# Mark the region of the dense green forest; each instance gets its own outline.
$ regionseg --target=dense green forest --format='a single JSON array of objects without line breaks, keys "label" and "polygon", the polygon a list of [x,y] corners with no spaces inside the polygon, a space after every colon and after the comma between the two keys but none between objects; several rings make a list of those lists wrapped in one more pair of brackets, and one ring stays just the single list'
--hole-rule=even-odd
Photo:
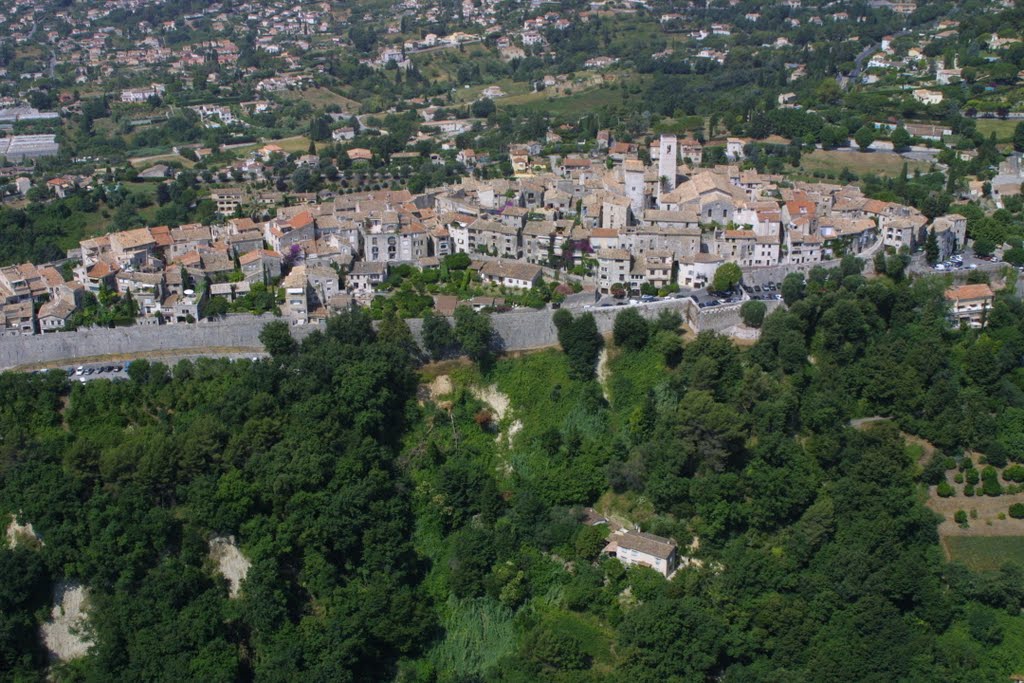
[{"label": "dense green forest", "polygon": [[[1024,304],[1000,294],[984,332],[948,328],[941,280],[863,279],[851,265],[787,281],[787,308],[766,316],[757,345],[742,350],[711,332],[684,341],[671,315],[649,323],[625,313],[608,345],[607,371],[595,372],[601,343],[591,317],[559,314],[560,349],[505,359],[474,348],[479,364],[451,360],[426,366],[402,321],[388,318],[376,333],[362,311],[341,315],[297,345],[269,332],[270,360],[131,364],[129,381],[69,383],[61,373],[0,376],[0,513],[31,522],[43,541],[0,551],[0,680],[41,680],[47,659],[36,634],[54,582],[67,578],[87,586],[92,647],[88,656],[54,667],[57,680],[467,681],[997,681],[1024,667],[1024,568],[1015,564],[984,574],[945,561],[938,544],[937,517],[923,505],[925,485],[937,483],[970,449],[998,467],[1024,454]],[[592,506],[675,540],[698,561],[668,579],[600,556],[608,528],[581,524],[581,506]],[[208,559],[208,539],[233,534],[252,565],[236,599]],[[926,438],[939,449],[930,460],[918,462],[900,431]],[[508,414],[477,399],[485,386],[508,397]],[[893,418],[864,430],[849,427],[851,418],[878,415]],[[420,386],[448,377],[452,388],[431,399]],[[486,319],[471,326],[486,338]]]}]

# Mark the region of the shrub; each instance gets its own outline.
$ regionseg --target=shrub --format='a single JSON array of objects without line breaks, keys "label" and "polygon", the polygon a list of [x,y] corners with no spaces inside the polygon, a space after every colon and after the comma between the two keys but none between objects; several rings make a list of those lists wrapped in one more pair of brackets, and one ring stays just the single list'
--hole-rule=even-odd
[{"label": "shrub", "polygon": [[654,322],[654,326],[659,330],[663,330],[667,331],[676,332],[682,324],[682,317],[678,311],[665,309],[661,311]]},{"label": "shrub", "polygon": [[968,497],[973,497],[975,494],[975,488],[972,484],[967,484],[964,488],[964,495]]},{"label": "shrub", "polygon": [[1004,470],[1002,475],[1004,480],[1011,481],[1017,483],[1024,483],[1024,466],[1020,465],[1011,465]]},{"label": "shrub", "polygon": [[650,331],[648,323],[635,308],[629,308],[622,311],[616,316],[613,328],[613,336],[615,344],[636,351],[642,349],[647,343]]},{"label": "shrub", "polygon": [[958,484],[960,484],[964,482],[964,477],[963,473],[956,473],[954,476],[954,482]]},{"label": "shrub", "polygon": [[1024,518],[1024,503],[1015,503],[1009,507],[1008,513],[1012,518],[1016,519],[1020,519]]},{"label": "shrub", "polygon": [[998,480],[998,474],[994,467],[988,466],[983,469],[981,476],[982,480],[982,492],[988,496],[998,496],[1002,494],[1003,490]]},{"label": "shrub", "polygon": [[963,510],[956,510],[954,517],[954,521],[958,524],[962,526],[968,526],[968,518],[967,513]]},{"label": "shrub", "polygon": [[937,489],[937,494],[941,497],[950,497],[954,495],[955,491],[951,485],[948,482],[944,481],[938,484]]},{"label": "shrub", "polygon": [[755,328],[760,328],[763,322],[767,310],[767,306],[764,302],[756,300],[750,300],[743,303],[740,309],[741,317],[745,325]]},{"label": "shrub", "polygon": [[928,485],[936,485],[945,480],[945,473],[948,468],[946,458],[935,455],[926,464],[920,476],[921,481]]},{"label": "shrub", "polygon": [[976,468],[972,467],[964,471],[965,477],[967,483],[974,485],[978,485],[980,479],[979,474]]}]

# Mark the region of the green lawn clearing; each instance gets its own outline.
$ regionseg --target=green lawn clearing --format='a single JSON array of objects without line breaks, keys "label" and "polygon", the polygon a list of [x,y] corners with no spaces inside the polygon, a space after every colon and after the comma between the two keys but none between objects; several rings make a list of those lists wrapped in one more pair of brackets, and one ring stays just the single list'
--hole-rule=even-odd
[{"label": "green lawn clearing", "polygon": [[1024,565],[1024,537],[1012,536],[950,536],[944,539],[951,560],[961,562],[976,571],[997,571],[1004,563],[1013,562]]}]

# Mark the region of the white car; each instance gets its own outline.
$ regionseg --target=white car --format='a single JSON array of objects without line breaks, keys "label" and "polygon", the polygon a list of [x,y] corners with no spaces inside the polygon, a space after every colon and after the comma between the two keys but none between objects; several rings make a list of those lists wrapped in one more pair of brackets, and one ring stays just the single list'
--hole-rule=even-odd
[{"label": "white car", "polygon": [[77,376],[81,376],[84,372],[84,366],[78,366],[75,371],[75,375]]}]

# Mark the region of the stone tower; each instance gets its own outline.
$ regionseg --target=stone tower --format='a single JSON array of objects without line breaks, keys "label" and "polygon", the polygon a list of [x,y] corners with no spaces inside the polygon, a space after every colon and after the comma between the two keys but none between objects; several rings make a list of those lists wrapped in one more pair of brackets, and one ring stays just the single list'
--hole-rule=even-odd
[{"label": "stone tower", "polygon": [[626,195],[630,202],[631,209],[635,220],[639,220],[645,207],[644,179],[645,171],[643,163],[637,160],[626,160],[623,165],[623,170],[625,189]]},{"label": "stone tower", "polygon": [[675,189],[676,185],[678,160],[678,141],[675,135],[662,134],[660,138],[660,145],[658,169],[659,173],[659,193],[670,192]]}]

